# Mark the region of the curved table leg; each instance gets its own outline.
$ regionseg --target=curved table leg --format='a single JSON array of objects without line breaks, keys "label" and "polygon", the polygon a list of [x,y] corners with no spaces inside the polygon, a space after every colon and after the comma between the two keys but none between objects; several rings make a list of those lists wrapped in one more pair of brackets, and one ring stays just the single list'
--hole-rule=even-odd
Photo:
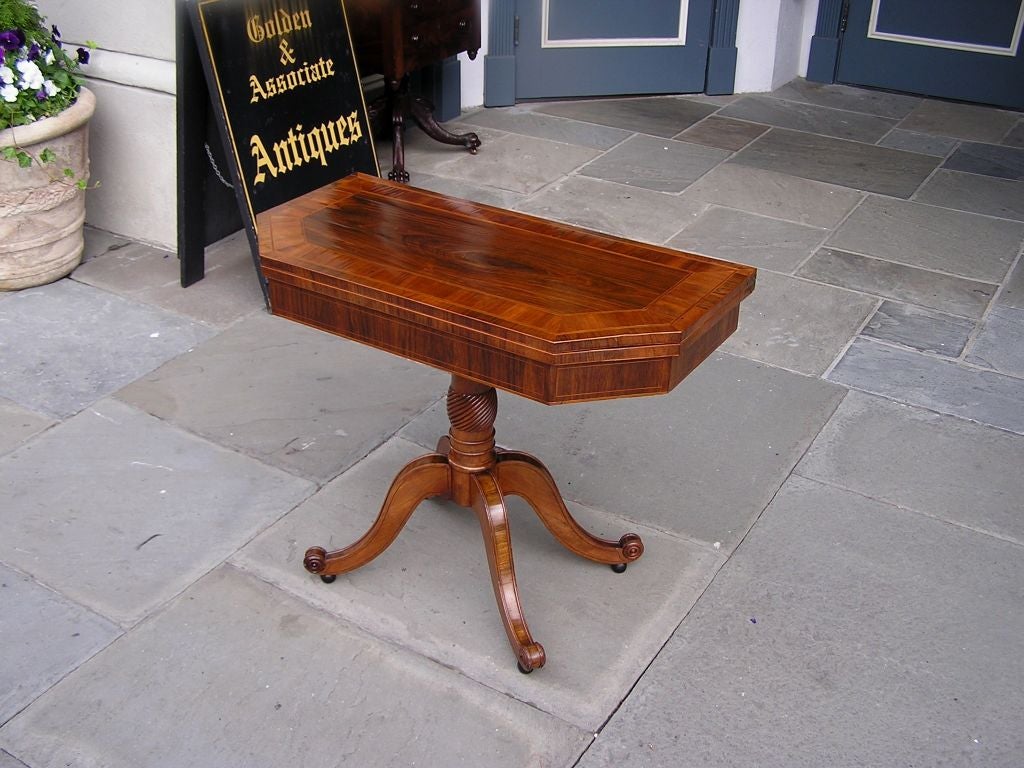
[{"label": "curved table leg", "polygon": [[494,477],[488,471],[472,475],[473,489],[473,508],[480,522],[486,549],[494,592],[510,644],[518,660],[520,670],[526,673],[543,666],[546,659],[543,647],[533,640],[524,618],[515,578],[510,534],[506,510],[502,496]]},{"label": "curved table leg", "polygon": [[433,115],[434,105],[422,98],[417,97],[411,100],[409,108],[411,115],[424,132],[431,138],[441,143],[465,147],[472,154],[477,154],[481,141],[476,133],[470,132],[462,134],[455,134],[447,130],[438,123]]},{"label": "curved table leg", "polygon": [[414,460],[405,466],[392,483],[379,515],[367,533],[351,546],[327,553],[322,547],[311,547],[306,551],[303,564],[307,571],[322,577],[329,577],[353,570],[371,561],[385,550],[394,540],[402,529],[417,506],[428,497],[447,495],[449,486],[449,469],[446,457],[434,453]]},{"label": "curved table leg", "polygon": [[618,570],[624,569],[625,564],[639,558],[644,550],[642,541],[636,533],[626,533],[617,542],[601,539],[586,531],[570,514],[549,471],[538,459],[522,451],[498,451],[496,469],[498,485],[505,495],[518,495],[527,501],[550,532],[561,544],[574,553],[592,561],[611,565]]}]

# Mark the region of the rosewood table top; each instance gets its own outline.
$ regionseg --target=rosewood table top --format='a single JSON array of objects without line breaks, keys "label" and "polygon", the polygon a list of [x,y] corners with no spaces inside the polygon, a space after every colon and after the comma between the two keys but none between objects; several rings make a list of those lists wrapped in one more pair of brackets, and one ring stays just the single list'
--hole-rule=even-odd
[{"label": "rosewood table top", "polygon": [[749,267],[614,237],[356,174],[259,215],[258,224],[261,259],[274,313],[548,404],[668,392],[736,329],[740,301],[753,290],[756,271]]}]

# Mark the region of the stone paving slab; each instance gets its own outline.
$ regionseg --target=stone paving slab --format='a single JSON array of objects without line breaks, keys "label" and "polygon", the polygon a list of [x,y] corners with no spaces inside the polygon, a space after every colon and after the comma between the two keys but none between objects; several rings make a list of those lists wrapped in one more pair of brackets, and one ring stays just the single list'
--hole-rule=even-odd
[{"label": "stone paving slab", "polygon": [[278,317],[259,314],[244,319],[186,356],[175,359],[120,391],[117,397],[160,418],[266,462],[322,483],[364,456],[447,390],[449,378],[438,371]]},{"label": "stone paving slab", "polygon": [[965,142],[944,162],[943,167],[949,170],[956,170],[1008,179],[1019,180],[1024,179],[1024,149],[981,143]]},{"label": "stone paving slab", "polygon": [[867,114],[758,95],[747,95],[719,111],[720,116],[840,138],[871,143],[878,141],[896,125],[897,120]]},{"label": "stone paving slab", "polygon": [[742,303],[739,329],[722,345],[724,350],[801,373],[818,375],[824,373],[877,307],[877,300],[865,295],[764,270],[758,273],[756,291]]},{"label": "stone paving slab", "polygon": [[422,163],[420,159],[423,151],[418,144],[407,156],[406,161],[411,173],[419,171],[488,186],[519,194],[530,194],[571,172],[600,155],[599,150],[516,134],[492,132],[493,137],[488,137],[476,156],[463,150],[455,154],[450,153],[458,148],[437,144],[444,154],[433,148],[429,150],[432,162]]},{"label": "stone paving slab", "polygon": [[19,292],[0,304],[0,396],[49,416],[67,417],[211,337],[215,332],[211,327],[66,279],[51,284]]},{"label": "stone paving slab", "polygon": [[34,435],[39,433],[56,423],[53,419],[22,407],[8,400],[0,397],[0,454],[8,452]]},{"label": "stone paving slab", "polygon": [[773,129],[739,152],[730,162],[895,197],[908,198],[917,190],[940,162],[940,158],[780,128]]},{"label": "stone paving slab", "polygon": [[[499,445],[531,453],[547,464],[566,499],[705,543],[720,542],[725,553],[732,550],[773,495],[847,391],[843,387],[723,353],[715,353],[668,395],[549,407],[513,396],[499,396],[496,430]],[[438,404],[410,423],[400,434],[431,449],[448,427],[444,408]]]},{"label": "stone paving slab", "polygon": [[479,126],[601,150],[607,150],[632,135],[633,131],[547,115],[525,106],[516,107],[479,109],[463,117],[457,124],[457,131],[469,130],[474,126]]},{"label": "stone paving slab", "polygon": [[1007,279],[1004,284],[1003,289],[997,300],[997,306],[1011,307],[1018,309],[1024,309],[1024,258],[1020,258]]},{"label": "stone paving slab", "polygon": [[175,253],[137,243],[132,243],[109,251],[83,264],[73,274],[74,280],[91,285],[216,326],[225,326],[264,307],[264,300],[245,232],[239,231],[209,246],[205,254],[206,273],[202,280],[183,290],[180,284],[180,263]]},{"label": "stone paving slab", "polygon": [[0,768],[26,768],[25,764],[11,756],[6,751],[0,750]]},{"label": "stone paving slab", "polygon": [[423,766],[569,766],[591,737],[564,723],[407,652],[376,641],[268,585],[225,566],[197,583],[163,612],[77,670],[0,731],[0,744],[35,768],[178,768],[182,766],[216,766],[220,768],[279,768],[286,765]]},{"label": "stone paving slab", "polygon": [[1024,147],[1024,120],[1019,120],[1014,127],[1010,129],[1002,139],[1000,143],[1006,146],[1018,147],[1019,148]]},{"label": "stone paving slab", "polygon": [[1024,434],[1024,380],[988,371],[963,366],[954,362],[882,344],[866,338],[857,338],[829,376],[829,380],[905,403],[969,419]]},{"label": "stone paving slab", "polygon": [[860,193],[842,187],[804,179],[778,172],[758,169],[727,162],[715,168],[685,190],[681,197],[708,204],[715,204],[816,227],[835,228],[863,197]]},{"label": "stone paving slab", "polygon": [[800,266],[821,243],[828,234],[827,230],[712,205],[701,216],[666,244],[672,247],[779,272],[790,272]]},{"label": "stone paving slab", "polygon": [[679,193],[705,173],[730,156],[728,151],[705,146],[647,136],[634,136],[608,151],[582,168],[580,173],[585,176],[602,179],[629,186],[671,193]]},{"label": "stone paving slab", "polygon": [[974,281],[830,248],[821,248],[796,272],[799,276],[891,299],[977,319],[981,318],[998,288],[997,284]]},{"label": "stone paving slab", "polygon": [[628,765],[674,768],[683,765],[752,765],[783,768],[802,768],[912,765],[1015,766],[1024,747],[1019,700],[1024,652],[1024,562],[1018,546],[798,477],[788,482],[579,764],[581,768]]},{"label": "stone paving slab", "polygon": [[958,143],[956,139],[949,137],[938,136],[899,129],[893,129],[877,143],[881,146],[945,158]]},{"label": "stone paving slab", "polygon": [[939,170],[928,180],[914,196],[914,201],[1019,221],[1024,221],[1024,182],[946,170]]},{"label": "stone paving slab", "polygon": [[912,112],[899,125],[900,129],[949,136],[971,141],[996,143],[1013,127],[1019,117],[1017,113],[983,106],[952,102],[933,99],[922,99]]},{"label": "stone paving slab", "polygon": [[104,400],[0,459],[0,485],[6,492],[0,511],[0,559],[102,615],[124,625],[134,624],[194,581],[313,492],[312,484],[187,434],[115,400]]},{"label": "stone paving slab", "polygon": [[971,363],[1020,378],[1024,378],[1024,309],[996,305],[986,318],[979,332],[972,341],[971,348],[965,359]]},{"label": "stone paving slab", "polygon": [[771,94],[774,98],[811,104],[890,118],[904,118],[922,101],[918,97],[875,90],[846,86],[838,84],[821,84],[801,78],[797,78],[773,90]]},{"label": "stone paving slab", "polygon": [[694,125],[678,134],[675,139],[733,151],[739,150],[769,129],[767,126],[710,115]]},{"label": "stone paving slab", "polygon": [[999,283],[1017,256],[1024,234],[1024,224],[912,202],[870,195],[851,214],[828,240],[828,245],[840,249],[862,253],[905,265],[939,271],[981,281]]},{"label": "stone paving slab", "polygon": [[[58,681],[121,634],[117,626],[16,572],[0,564],[0,646],[4,660],[0,666],[0,725],[5,722]],[[0,758],[0,768],[5,765]]]},{"label": "stone paving slab", "polygon": [[675,135],[707,116],[717,111],[719,105],[714,103],[703,103],[698,100],[674,97],[649,98],[587,100],[549,103],[536,108],[537,112],[564,117],[580,121],[615,127],[634,132],[667,138]]},{"label": "stone paving slab", "polygon": [[920,351],[929,352],[953,359],[958,358],[963,351],[970,335],[976,326],[974,321],[904,303],[885,301],[875,313],[862,331],[862,335],[881,340],[904,345]]},{"label": "stone paving slab", "polygon": [[606,181],[578,176],[569,176],[537,194],[518,206],[519,211],[610,234],[657,244],[661,244],[695,219],[704,208],[703,204],[673,195],[668,195],[646,189],[632,188]]},{"label": "stone paving slab", "polygon": [[802,476],[839,486],[889,503],[922,511],[961,525],[1024,544],[1024,520],[1020,513],[1020,500],[1024,495],[1024,437],[919,408],[910,407],[854,391],[849,394],[794,471]]},{"label": "stone paving slab", "polygon": [[375,561],[326,585],[302,568],[303,552],[313,544],[335,549],[356,541],[372,524],[394,476],[406,462],[425,453],[423,447],[400,439],[392,440],[267,531],[232,560],[238,565],[383,639],[422,654],[490,687],[593,732],[613,711],[707,585],[725,558],[714,550],[574,504],[572,511],[586,528],[613,541],[631,530],[643,538],[646,553],[622,575],[573,555],[557,543],[523,501],[509,499],[510,523],[520,599],[534,639],[545,647],[548,665],[526,677],[518,670],[497,611],[479,526],[473,512],[431,500],[421,505],[395,543]]},{"label": "stone paving slab", "polygon": [[410,185],[447,195],[501,208],[512,209],[527,197],[522,194],[493,188],[489,186],[476,184],[460,179],[453,179],[420,172],[414,169],[411,173]]}]

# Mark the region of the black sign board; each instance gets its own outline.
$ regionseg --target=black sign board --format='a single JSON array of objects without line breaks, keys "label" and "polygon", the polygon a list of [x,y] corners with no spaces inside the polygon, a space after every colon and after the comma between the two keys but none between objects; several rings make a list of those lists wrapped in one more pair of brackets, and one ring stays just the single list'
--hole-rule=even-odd
[{"label": "black sign board", "polygon": [[258,268],[255,221],[256,214],[357,171],[379,175],[366,106],[360,86],[343,0],[189,0],[189,11],[221,135],[230,157],[230,169],[242,218],[249,232],[253,253]]}]

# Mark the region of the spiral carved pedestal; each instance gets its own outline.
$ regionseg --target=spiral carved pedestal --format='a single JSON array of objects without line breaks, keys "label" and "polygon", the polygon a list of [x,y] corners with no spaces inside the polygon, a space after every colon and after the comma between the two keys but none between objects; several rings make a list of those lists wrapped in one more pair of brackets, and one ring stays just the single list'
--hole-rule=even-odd
[{"label": "spiral carved pedestal", "polygon": [[419,503],[429,497],[445,497],[475,512],[481,526],[494,592],[508,638],[521,671],[528,672],[545,665],[544,647],[533,640],[523,615],[516,583],[509,526],[504,496],[517,495],[527,501],[552,535],[567,549],[591,561],[611,565],[617,572],[643,554],[641,537],[629,532],[615,542],[598,538],[585,530],[569,513],[549,472],[539,460],[526,453],[495,449],[493,424],[498,410],[495,389],[453,375],[447,398],[450,433],[440,439],[436,451],[406,464],[392,483],[376,521],[362,538],[348,547],[329,553],[319,546],[308,549],[303,563],[307,570],[327,581],[370,562],[393,542]]}]

